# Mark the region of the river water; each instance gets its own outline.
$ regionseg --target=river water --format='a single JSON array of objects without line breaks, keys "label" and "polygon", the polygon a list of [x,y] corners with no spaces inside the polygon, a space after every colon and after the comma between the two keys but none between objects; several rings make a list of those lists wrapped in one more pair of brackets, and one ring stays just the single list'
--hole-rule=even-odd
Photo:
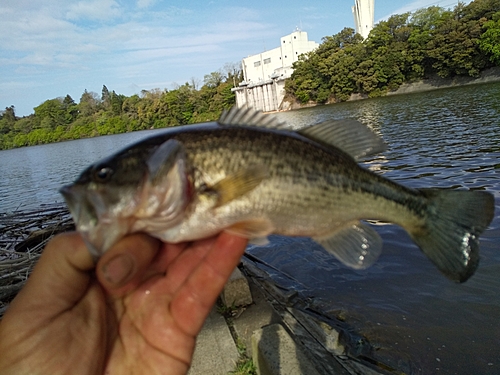
[{"label": "river water", "polygon": [[[388,151],[362,162],[365,166],[398,182],[414,188],[429,187],[475,189],[491,191],[496,197],[496,215],[490,227],[481,238],[481,263],[475,275],[464,284],[456,284],[443,277],[417,248],[403,230],[393,225],[375,225],[384,242],[383,254],[375,265],[365,271],[356,271],[345,268],[309,239],[273,237],[271,243],[262,247],[251,247],[248,251],[272,267],[262,266],[282,288],[293,290],[311,301],[311,308],[332,319],[339,319],[363,338],[361,343],[349,347],[349,355],[369,357],[397,373],[422,374],[500,374],[500,83],[439,90],[431,92],[388,97],[318,107],[276,114],[296,128],[331,118],[355,118],[370,126],[384,138],[388,145]],[[57,191],[60,186],[73,180],[90,163],[132,142],[160,131],[154,130],[10,150],[0,152],[0,212],[32,208],[62,200]]]}]

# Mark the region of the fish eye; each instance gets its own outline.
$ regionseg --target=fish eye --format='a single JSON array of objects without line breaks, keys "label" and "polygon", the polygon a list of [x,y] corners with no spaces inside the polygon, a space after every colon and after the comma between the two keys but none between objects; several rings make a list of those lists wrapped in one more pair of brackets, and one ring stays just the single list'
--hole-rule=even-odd
[{"label": "fish eye", "polygon": [[105,182],[109,180],[113,174],[113,169],[108,166],[100,166],[95,170],[94,175],[95,179],[99,182]]}]

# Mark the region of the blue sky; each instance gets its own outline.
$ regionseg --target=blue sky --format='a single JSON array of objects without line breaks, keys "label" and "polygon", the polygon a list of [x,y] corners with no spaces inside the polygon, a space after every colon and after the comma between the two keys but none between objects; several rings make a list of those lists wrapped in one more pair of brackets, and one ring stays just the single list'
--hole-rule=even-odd
[{"label": "blue sky", "polygon": [[[132,0],[52,0],[48,1],[20,0],[1,0],[0,6],[0,110],[14,104],[18,116],[28,115],[43,101],[68,94],[77,102],[85,89],[100,93],[104,83],[109,89],[128,96],[145,89],[164,88],[171,89],[194,79],[201,83],[205,74],[218,70],[228,63],[239,63],[242,58],[279,46],[279,38],[290,33],[297,27],[308,32],[309,39],[320,43],[322,37],[335,34],[345,27],[355,27],[351,11],[354,0],[321,0],[276,2],[256,0],[251,2],[222,0],[192,1]],[[414,0],[403,1],[375,0],[375,22],[391,15],[437,4],[446,8],[455,6],[458,1]]]}]

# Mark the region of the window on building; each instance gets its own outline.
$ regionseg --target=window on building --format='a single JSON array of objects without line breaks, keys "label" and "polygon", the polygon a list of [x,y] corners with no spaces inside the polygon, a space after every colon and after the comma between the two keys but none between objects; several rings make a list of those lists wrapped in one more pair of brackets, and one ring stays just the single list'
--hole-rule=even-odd
[{"label": "window on building", "polygon": [[287,55],[283,56],[286,58],[287,58]]},{"label": "window on building", "polygon": [[260,61],[256,61],[255,63],[254,61],[254,67],[258,67],[262,64],[261,63]]},{"label": "window on building", "polygon": [[271,58],[267,58],[263,60],[264,64],[269,64],[271,62]]},{"label": "window on building", "polygon": [[286,43],[285,39],[284,41],[283,39],[283,43]]},{"label": "window on building", "polygon": [[296,36],[294,36],[294,39],[296,39]]}]

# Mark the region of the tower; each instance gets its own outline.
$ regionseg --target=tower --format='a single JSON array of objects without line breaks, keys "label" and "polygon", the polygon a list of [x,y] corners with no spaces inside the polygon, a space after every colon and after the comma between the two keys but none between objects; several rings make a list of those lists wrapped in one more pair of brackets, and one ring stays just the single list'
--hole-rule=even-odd
[{"label": "tower", "polygon": [[355,0],[355,4],[352,8],[355,24],[355,28],[357,33],[358,33],[365,39],[367,38],[374,25],[374,0]]}]

